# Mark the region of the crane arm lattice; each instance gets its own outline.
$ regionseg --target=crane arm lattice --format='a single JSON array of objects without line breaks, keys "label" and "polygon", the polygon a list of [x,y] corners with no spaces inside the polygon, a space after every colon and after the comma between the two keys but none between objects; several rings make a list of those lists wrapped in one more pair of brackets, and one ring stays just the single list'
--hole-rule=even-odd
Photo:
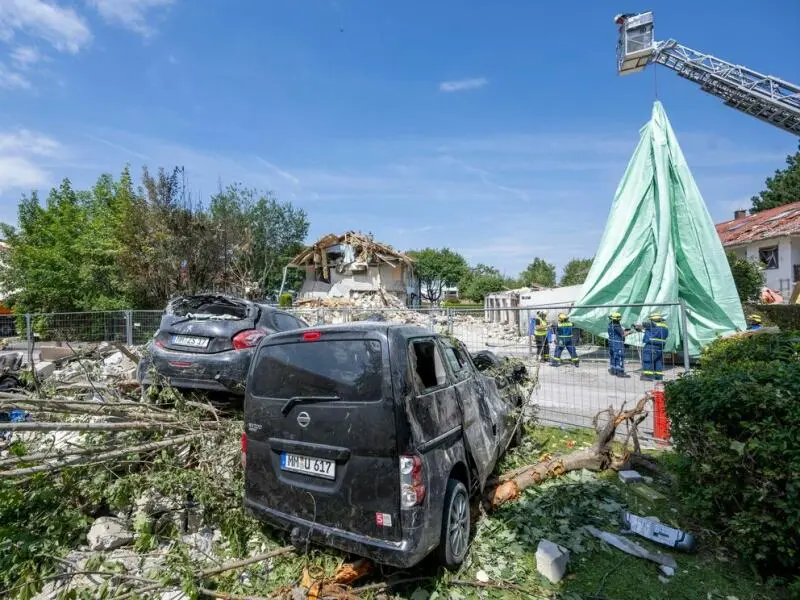
[{"label": "crane arm lattice", "polygon": [[771,76],[765,75],[744,67],[726,62],[711,55],[702,53],[681,45],[673,40],[663,42],[656,42],[651,61],[674,70],[679,75],[698,84],[702,90],[722,99],[726,105],[800,136],[800,87]]}]

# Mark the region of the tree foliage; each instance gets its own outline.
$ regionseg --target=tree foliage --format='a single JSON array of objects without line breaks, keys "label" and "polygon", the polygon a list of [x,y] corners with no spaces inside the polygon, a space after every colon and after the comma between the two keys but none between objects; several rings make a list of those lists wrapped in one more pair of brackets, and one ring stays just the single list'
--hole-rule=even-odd
[{"label": "tree foliage", "polygon": [[499,271],[495,268],[481,263],[469,269],[459,284],[461,296],[477,303],[482,303],[486,295],[496,292],[501,291],[505,288],[505,280]]},{"label": "tree foliage", "polygon": [[740,299],[743,302],[753,301],[758,299],[765,280],[763,272],[758,262],[739,257],[731,251],[726,254],[731,273]]},{"label": "tree foliage", "polygon": [[547,262],[543,259],[536,257],[520,275],[520,283],[525,286],[529,287],[535,284],[546,287],[554,287],[556,283],[556,269],[554,265]]},{"label": "tree foliage", "polygon": [[433,304],[437,304],[441,301],[442,291],[445,286],[454,286],[459,284],[468,271],[468,265],[463,256],[447,248],[438,249],[427,248],[417,251],[410,251],[406,253],[415,260],[415,271],[421,285],[421,294],[424,299]]},{"label": "tree foliage", "polygon": [[800,144],[799,151],[786,157],[787,168],[776,170],[773,176],[766,179],[765,183],[766,189],[751,198],[752,203],[751,214],[788,204],[800,201]]},{"label": "tree foliage", "polygon": [[797,484],[797,466],[800,462],[800,404],[796,401],[800,390],[800,347],[797,330],[778,334],[763,334],[718,340],[705,349],[699,369],[666,385],[667,410],[678,460],[678,492],[687,512],[721,537],[727,548],[737,553],[742,560],[757,567],[765,575],[777,575],[797,580],[800,575],[800,528],[794,526],[800,517],[800,488]]},{"label": "tree foliage", "polygon": [[560,282],[560,286],[570,286],[583,284],[591,268],[593,262],[593,258],[583,259],[577,258],[573,258],[565,265]]},{"label": "tree foliage", "polygon": [[21,198],[17,227],[1,225],[8,248],[4,266],[0,270],[0,286],[9,291],[17,312],[42,312],[104,310],[127,308],[161,308],[172,294],[211,291],[262,297],[273,294],[280,286],[283,266],[301,249],[309,227],[305,213],[289,204],[234,184],[212,196],[209,207],[195,201],[187,190],[182,169],[158,170],[154,175],[144,168],[141,185],[136,189],[127,166],[117,180],[105,173],[90,190],[75,191],[68,179],[52,190],[43,204],[35,193]]}]

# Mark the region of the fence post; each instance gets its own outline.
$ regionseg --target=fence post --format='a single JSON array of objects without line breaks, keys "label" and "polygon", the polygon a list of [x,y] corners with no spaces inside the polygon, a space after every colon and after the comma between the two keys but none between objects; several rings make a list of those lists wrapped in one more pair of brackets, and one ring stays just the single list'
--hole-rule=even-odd
[{"label": "fence post", "polygon": [[453,313],[454,309],[448,307],[447,314],[447,327],[448,335],[453,336],[453,326],[454,322]]},{"label": "fence post", "polygon": [[133,346],[133,310],[125,310],[126,336],[126,342],[127,346]]},{"label": "fence post", "polygon": [[29,360],[32,360],[33,348],[33,343],[32,318],[30,313],[26,313],[25,317],[26,325],[26,331],[27,353]]},{"label": "fence post", "polygon": [[435,322],[434,317],[433,310],[430,310],[428,314],[429,319],[429,328],[432,333],[435,332]]},{"label": "fence post", "polygon": [[684,373],[688,373],[690,369],[689,340],[687,311],[684,300],[680,299],[681,322],[683,349],[684,369]]}]

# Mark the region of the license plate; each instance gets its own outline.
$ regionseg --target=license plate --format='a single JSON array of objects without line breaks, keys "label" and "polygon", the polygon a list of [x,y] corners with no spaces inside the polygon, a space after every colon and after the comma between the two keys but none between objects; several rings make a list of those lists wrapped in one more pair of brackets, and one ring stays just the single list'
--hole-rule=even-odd
[{"label": "license plate", "polygon": [[281,453],[281,469],[285,470],[333,480],[335,479],[335,463],[334,461],[287,453]]},{"label": "license plate", "polygon": [[208,338],[189,336],[179,335],[173,336],[173,344],[178,345],[197,348],[203,348],[207,347],[209,340]]}]

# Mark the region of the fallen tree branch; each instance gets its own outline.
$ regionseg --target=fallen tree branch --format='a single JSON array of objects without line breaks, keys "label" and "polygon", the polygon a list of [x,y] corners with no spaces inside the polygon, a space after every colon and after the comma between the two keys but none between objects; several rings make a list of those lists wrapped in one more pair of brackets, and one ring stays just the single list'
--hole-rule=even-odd
[{"label": "fallen tree branch", "polygon": [[[651,394],[647,393],[639,400],[634,408],[626,411],[623,406],[617,411],[611,407],[595,416],[594,421],[597,439],[593,446],[562,456],[546,460],[537,464],[515,470],[497,478],[500,483],[488,489],[485,500],[493,510],[519,497],[522,490],[551,478],[559,476],[570,471],[585,469],[593,471],[602,471],[612,466],[611,446],[618,426],[627,421],[634,428],[639,425],[636,421],[643,413]],[[608,416],[608,420],[602,428],[599,426],[600,418],[604,413]]]},{"label": "fallen tree branch", "polygon": [[126,346],[118,342],[113,344],[116,349],[124,355],[130,360],[136,364],[138,364],[141,358],[126,347]]},{"label": "fallen tree branch", "polygon": [[[4,423],[0,426],[0,430],[13,431],[108,431],[131,430],[152,430],[189,429],[188,425],[178,422],[162,421],[156,422],[129,421],[123,422],[78,423],[74,422],[30,422]],[[220,424],[215,421],[201,421],[196,424],[201,427],[215,428]]]},{"label": "fallen tree branch", "polygon": [[292,546],[285,546],[267,553],[260,554],[249,558],[221,565],[217,567],[209,568],[196,573],[196,578],[206,578],[228,571],[240,568],[278,556],[292,552],[296,549]]},{"label": "fallen tree branch", "polygon": [[194,433],[140,445],[88,456],[78,456],[54,463],[4,471],[0,471],[0,477],[13,477],[45,472],[57,472],[64,468],[80,466],[85,463],[97,463],[133,454],[152,451],[186,442],[201,436],[203,433]]}]

